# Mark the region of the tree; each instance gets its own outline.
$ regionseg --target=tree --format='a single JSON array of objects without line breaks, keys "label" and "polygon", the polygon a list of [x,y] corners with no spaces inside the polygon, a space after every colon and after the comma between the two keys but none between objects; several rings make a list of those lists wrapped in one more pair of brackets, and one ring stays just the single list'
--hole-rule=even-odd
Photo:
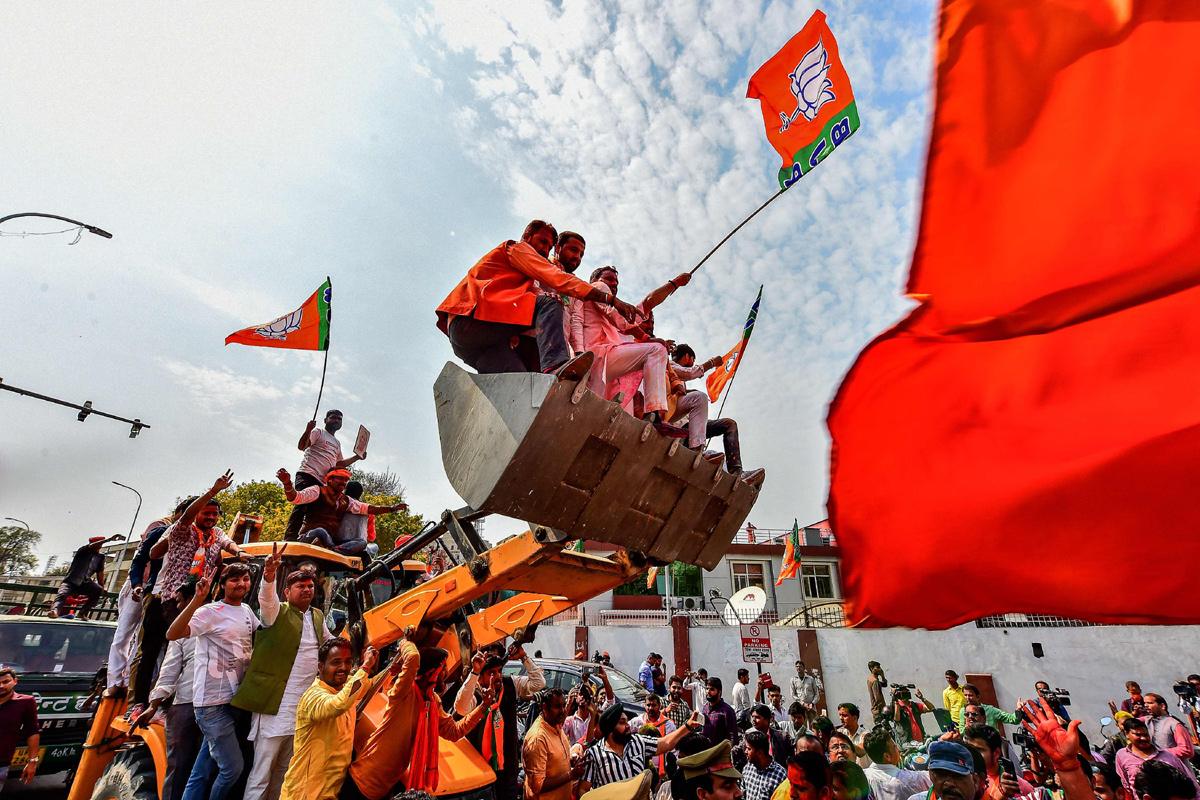
[{"label": "tree", "polygon": [[0,531],[0,575],[8,576],[28,574],[34,571],[38,564],[38,559],[34,553],[34,549],[41,541],[42,537],[40,533],[18,526],[1,526]]},{"label": "tree", "polygon": [[364,491],[364,495],[379,496],[393,496],[402,497],[405,491],[399,480],[399,476],[393,473],[387,468],[382,472],[374,472],[360,469],[352,466],[350,470],[353,479],[362,484]]}]

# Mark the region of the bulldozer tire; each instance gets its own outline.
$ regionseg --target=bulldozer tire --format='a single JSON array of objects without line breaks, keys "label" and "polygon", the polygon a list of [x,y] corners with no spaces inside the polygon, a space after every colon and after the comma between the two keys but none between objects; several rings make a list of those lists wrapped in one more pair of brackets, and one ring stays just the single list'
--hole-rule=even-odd
[{"label": "bulldozer tire", "polygon": [[157,777],[152,756],[147,746],[139,744],[120,751],[109,765],[94,789],[91,800],[158,800]]}]

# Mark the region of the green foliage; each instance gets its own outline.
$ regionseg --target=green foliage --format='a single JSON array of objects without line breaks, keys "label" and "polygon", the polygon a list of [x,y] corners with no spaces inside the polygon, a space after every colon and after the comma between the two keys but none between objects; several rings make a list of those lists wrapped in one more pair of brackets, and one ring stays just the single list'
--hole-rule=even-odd
[{"label": "green foliage", "polygon": [[0,531],[0,575],[8,576],[30,574],[35,571],[39,561],[33,550],[41,541],[42,535],[36,531],[28,530],[22,526],[1,526]]},{"label": "green foliage", "polygon": [[[702,592],[702,585],[700,567],[676,561],[671,566],[671,592],[673,596],[700,596]],[[658,588],[664,585],[665,577],[665,570],[661,568],[655,587],[647,588],[646,577],[642,576],[630,582],[617,587],[613,591],[614,595],[634,595],[641,596],[662,594]]]},{"label": "green foliage", "polygon": [[[282,540],[293,505],[287,501],[281,484],[276,481],[248,481],[223,492],[218,497],[222,507],[221,527],[230,528],[237,513],[259,515],[263,517],[262,539],[268,541]],[[403,502],[403,489],[396,475],[387,470],[381,473],[353,470],[354,478],[364,484],[362,501],[374,505],[394,505]],[[424,523],[420,516],[401,511],[394,514],[376,516],[375,522],[377,543],[381,553],[389,552],[400,535],[417,533]],[[388,492],[370,491],[373,489],[392,490]]]}]

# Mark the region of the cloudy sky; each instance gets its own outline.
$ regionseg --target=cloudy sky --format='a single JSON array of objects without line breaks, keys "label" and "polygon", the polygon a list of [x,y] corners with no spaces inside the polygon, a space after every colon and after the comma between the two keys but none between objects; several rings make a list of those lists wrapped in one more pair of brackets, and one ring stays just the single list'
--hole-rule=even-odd
[{"label": "cloudy sky", "polygon": [[[374,432],[367,467],[398,472],[414,509],[429,515],[460,504],[441,471],[431,386],[450,350],[432,311],[476,259],[538,216],[583,233],[589,241],[582,272],[610,262],[622,268],[622,294],[635,298],[696,263],[715,242],[774,191],[779,159],[764,139],[758,103],[744,98],[748,77],[803,25],[817,5],[809,0],[476,0],[263,5],[55,4],[0,8],[4,47],[0,49],[0,215],[37,210],[81,219],[115,233],[111,241],[88,235],[0,237],[0,308],[7,334],[0,365],[4,382],[146,421],[154,427],[132,440],[125,425],[94,417],[80,425],[71,410],[0,392],[0,517],[18,517],[45,534],[41,555],[68,554],[85,536],[127,532],[137,498],[111,481],[134,485],[144,497],[143,523],[232,467],[238,479],[268,478],[299,463],[295,443],[313,409],[321,362],[317,354],[222,345],[228,332],[293,310],[329,275],[334,285],[332,349],[324,405],[345,411],[347,452],[360,422]],[[828,400],[859,349],[908,308],[900,293],[912,242],[929,103],[933,3],[823,2],[854,87],[863,129],[745,229],[659,311],[658,329],[709,357],[734,345],[759,284],[766,285],[758,326],[725,412],[740,421],[746,465],[766,467],[768,480],[750,520],[762,528],[816,521],[826,514],[828,440],[823,421]],[[5,233],[57,231],[54,223],[19,220],[4,224]]]}]

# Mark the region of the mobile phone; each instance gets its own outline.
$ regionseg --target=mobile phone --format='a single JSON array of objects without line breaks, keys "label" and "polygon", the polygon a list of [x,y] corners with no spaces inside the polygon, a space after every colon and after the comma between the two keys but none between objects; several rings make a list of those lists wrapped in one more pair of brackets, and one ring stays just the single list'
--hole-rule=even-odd
[{"label": "mobile phone", "polygon": [[1007,774],[1017,778],[1016,768],[1011,759],[1002,757],[998,759],[1000,774]]}]

